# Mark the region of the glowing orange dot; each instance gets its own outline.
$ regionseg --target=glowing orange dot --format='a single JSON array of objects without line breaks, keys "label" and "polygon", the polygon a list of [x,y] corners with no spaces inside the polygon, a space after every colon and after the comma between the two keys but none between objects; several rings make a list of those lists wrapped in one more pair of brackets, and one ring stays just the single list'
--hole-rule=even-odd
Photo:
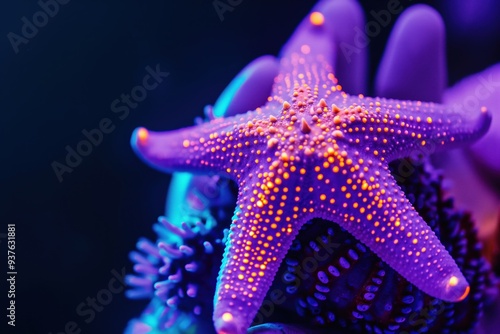
[{"label": "glowing orange dot", "polygon": [[324,22],[324,17],[322,13],[318,12],[312,12],[310,16],[310,21],[313,25],[318,26],[322,25]]},{"label": "glowing orange dot", "polygon": [[137,137],[138,137],[140,143],[144,143],[147,139],[149,134],[147,129],[143,128],[140,128],[137,133]]},{"label": "glowing orange dot", "polygon": [[452,286],[456,286],[458,283],[458,278],[456,276],[452,276],[449,281],[449,285]]},{"label": "glowing orange dot", "polygon": [[188,141],[187,139],[183,141],[183,147],[187,148],[187,146],[188,148],[190,144],[189,139]]},{"label": "glowing orange dot", "polygon": [[233,317],[231,313],[226,312],[226,314],[225,312],[222,316],[222,318],[225,322],[229,322],[233,320]]}]

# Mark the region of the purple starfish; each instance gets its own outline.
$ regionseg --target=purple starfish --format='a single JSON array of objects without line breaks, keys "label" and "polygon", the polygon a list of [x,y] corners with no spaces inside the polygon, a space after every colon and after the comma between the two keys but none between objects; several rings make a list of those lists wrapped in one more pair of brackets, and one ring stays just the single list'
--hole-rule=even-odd
[{"label": "purple starfish", "polygon": [[216,288],[214,322],[217,333],[245,333],[255,316],[283,258],[302,225],[312,218],[319,217],[336,222],[369,247],[375,253],[410,282],[428,294],[447,301],[460,301],[468,295],[469,285],[453,260],[432,231],[409,203],[388,170],[388,161],[418,152],[427,153],[474,141],[487,131],[491,117],[484,107],[474,115],[462,114],[438,104],[347,95],[342,89],[333,73],[330,63],[334,57],[329,38],[328,3],[320,3],[301,25],[282,55],[280,69],[267,104],[245,114],[217,119],[194,127],[156,134],[141,127],[134,132],[132,144],[137,153],[152,166],[167,172],[182,171],[219,174],[232,178],[239,186],[238,200]]}]

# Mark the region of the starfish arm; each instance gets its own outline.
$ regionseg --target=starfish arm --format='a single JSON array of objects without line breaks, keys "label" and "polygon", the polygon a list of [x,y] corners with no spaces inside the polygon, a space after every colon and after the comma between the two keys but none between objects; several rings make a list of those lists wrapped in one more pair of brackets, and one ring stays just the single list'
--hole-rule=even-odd
[{"label": "starfish arm", "polygon": [[333,120],[333,130],[341,131],[348,144],[365,143],[366,147],[360,147],[361,151],[369,152],[377,159],[389,161],[398,158],[414,155],[428,155],[437,151],[461,146],[465,144],[474,142],[487,132],[491,121],[491,115],[484,107],[476,113],[465,113],[450,106],[426,102],[352,96],[342,93],[329,100],[333,105],[338,106],[333,113],[325,116]]},{"label": "starfish arm", "polygon": [[356,34],[356,27],[364,26],[363,9],[355,2],[348,0],[344,1],[320,1],[313,8],[310,13],[300,24],[280,52],[281,64],[280,75],[276,78],[272,98],[281,98],[285,95],[291,96],[295,86],[305,84],[312,86],[318,86],[319,90],[328,89],[337,86],[337,81],[332,73],[340,73],[347,88],[358,93],[365,89],[364,76],[366,69],[366,48],[359,48],[352,45]]},{"label": "starfish arm", "polygon": [[[318,94],[323,95],[322,93],[329,89],[331,85],[337,85],[337,80],[333,75],[333,69],[332,65],[335,64],[335,48],[333,42],[333,38],[334,22],[325,15],[331,16],[331,13],[335,6],[331,1],[325,1],[319,3],[314,7],[309,15],[299,24],[294,33],[282,49],[280,53],[280,74],[276,77],[271,96],[273,100],[283,104],[284,99],[292,99],[295,88],[304,85],[320,88]],[[323,86],[323,82],[328,84]]]},{"label": "starfish arm", "polygon": [[[312,10],[310,14],[303,19],[282,49],[279,56],[282,60],[288,60],[294,58],[296,53],[310,55],[314,60],[314,57],[320,56],[330,64],[335,64],[335,57],[333,41],[333,37],[330,32],[331,20],[325,19],[325,12],[329,12],[333,4],[323,2],[316,5]],[[282,65],[281,69],[292,70],[296,69],[294,66],[290,67],[293,63],[282,61]]]},{"label": "starfish arm", "polygon": [[[206,123],[173,131],[157,132],[150,131],[144,128],[137,128],[132,135],[131,142],[132,147],[138,156],[151,166],[162,171],[171,172],[216,173],[234,178],[239,166],[245,164],[241,159],[241,152],[243,145],[240,139],[248,135],[249,128],[254,134],[257,130],[252,128],[252,120],[263,118],[260,108],[256,110],[226,118],[218,118]],[[247,140],[248,146],[251,144]]]},{"label": "starfish arm", "polygon": [[228,238],[221,268],[217,282],[214,303],[214,322],[217,333],[232,333],[237,334],[246,333],[258,311],[279,267],[291,244],[302,224],[306,222],[305,217],[301,216],[288,207],[287,193],[292,186],[283,182],[280,186],[271,185],[268,180],[250,174],[249,181],[240,184],[240,190],[235,213]]},{"label": "starfish arm", "polygon": [[462,300],[466,297],[470,289],[468,283],[453,259],[427,224],[418,214],[407,199],[388,170],[381,163],[378,167],[365,162],[363,165],[353,164],[352,168],[360,167],[359,172],[351,175],[342,186],[336,189],[334,193],[325,190],[325,194],[332,194],[323,201],[327,203],[330,196],[337,204],[333,207],[324,206],[317,209],[321,217],[336,222],[367,246],[384,261],[411,283],[429,295],[446,301],[455,302]]}]

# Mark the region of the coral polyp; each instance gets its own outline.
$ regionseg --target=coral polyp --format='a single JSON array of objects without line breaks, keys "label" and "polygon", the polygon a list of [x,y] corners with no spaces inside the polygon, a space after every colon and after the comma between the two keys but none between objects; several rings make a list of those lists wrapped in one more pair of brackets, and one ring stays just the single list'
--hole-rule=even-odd
[{"label": "coral polyp", "polygon": [[185,207],[177,207],[172,219],[176,220],[177,213],[182,212],[186,221],[179,224],[172,223],[162,215],[152,227],[157,237],[155,243],[143,237],[137,243],[137,251],[130,252],[130,258],[134,265],[135,274],[125,277],[130,288],[126,293],[130,299],[152,299],[152,303],[143,314],[142,319],[132,322],[127,331],[131,333],[150,333],[156,330],[160,332],[174,330],[180,333],[189,333],[195,328],[208,327],[213,310],[212,302],[216,279],[222,256],[230,218],[227,214],[228,208],[226,203],[231,201],[231,194],[234,190],[229,182],[219,182],[220,178],[216,177],[176,175],[178,180],[186,186],[182,199],[188,203]]},{"label": "coral polyp", "polygon": [[[160,217],[159,222],[154,227],[159,241],[155,244],[146,239],[141,239],[136,246],[144,253],[132,252],[130,256],[134,264],[134,269],[140,276],[127,276],[127,283],[135,288],[126,292],[129,298],[151,298],[153,294],[168,306],[172,311],[169,317],[175,320],[177,311],[199,315],[203,312],[211,314],[212,308],[211,303],[207,303],[211,296],[206,293],[214,288],[210,286],[210,279],[216,277],[218,267],[224,244],[218,233],[218,229],[205,227],[204,223],[200,222],[192,227],[185,223],[180,227],[173,225],[167,221],[165,217]],[[178,240],[169,242],[174,235]],[[170,327],[171,323],[166,323],[164,327]]]}]

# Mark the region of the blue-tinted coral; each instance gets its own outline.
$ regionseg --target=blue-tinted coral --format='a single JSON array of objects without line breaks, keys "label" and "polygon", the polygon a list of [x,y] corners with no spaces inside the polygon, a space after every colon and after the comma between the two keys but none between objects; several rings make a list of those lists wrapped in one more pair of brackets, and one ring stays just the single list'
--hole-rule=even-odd
[{"label": "blue-tinted coral", "polygon": [[134,265],[135,274],[125,277],[130,288],[127,292],[127,296],[132,299],[151,299],[151,303],[146,309],[141,317],[130,322],[125,333],[190,333],[200,328],[211,328],[211,318],[213,310],[213,302],[214,286],[220,265],[227,233],[227,227],[230,223],[230,213],[232,206],[228,207],[226,203],[232,201],[230,193],[234,191],[232,184],[225,181],[220,182],[219,177],[177,175],[185,182],[186,192],[182,194],[184,201],[188,202],[186,207],[177,209],[184,212],[186,221],[178,225],[169,222],[166,217],[160,217],[153,227],[157,237],[155,243],[143,237],[137,243],[137,251],[130,252],[130,258]]}]

